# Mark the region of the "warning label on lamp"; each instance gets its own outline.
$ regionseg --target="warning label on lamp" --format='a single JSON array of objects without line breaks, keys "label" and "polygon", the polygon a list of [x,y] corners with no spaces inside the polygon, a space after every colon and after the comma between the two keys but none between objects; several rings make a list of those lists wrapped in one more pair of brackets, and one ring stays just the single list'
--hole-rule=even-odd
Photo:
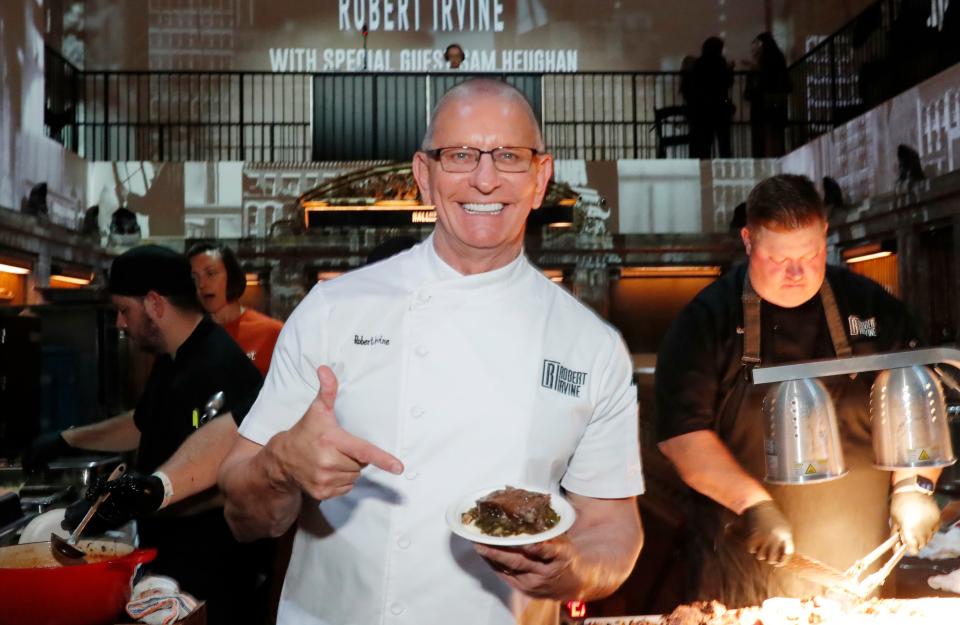
[{"label": "warning label on lamp", "polygon": [[927,447],[923,448],[907,449],[907,461],[910,463],[916,463],[928,461],[935,457],[939,454],[939,450],[931,447]]}]

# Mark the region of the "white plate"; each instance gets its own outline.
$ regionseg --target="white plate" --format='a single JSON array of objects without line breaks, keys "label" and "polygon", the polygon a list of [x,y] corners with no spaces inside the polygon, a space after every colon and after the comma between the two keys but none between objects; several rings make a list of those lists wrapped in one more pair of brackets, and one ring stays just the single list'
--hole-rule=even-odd
[{"label": "white plate", "polygon": [[62,538],[68,538],[70,533],[62,528],[61,524],[65,518],[66,508],[59,508],[49,510],[32,519],[27,525],[22,532],[19,541],[20,544],[40,542],[46,542],[50,540],[51,533],[55,533]]},{"label": "white plate", "polygon": [[[551,500],[550,506],[556,511],[560,518],[557,524],[548,530],[535,534],[522,534],[500,537],[483,534],[479,529],[472,524],[466,525],[461,520],[462,514],[475,506],[477,500],[491,493],[504,487],[501,486],[480,490],[460,498],[449,505],[445,515],[447,524],[453,533],[473,542],[496,546],[516,546],[537,543],[557,537],[564,533],[573,525],[575,518],[575,512],[572,506],[563,498],[556,494],[550,494]],[[534,489],[526,489],[540,493]]]}]

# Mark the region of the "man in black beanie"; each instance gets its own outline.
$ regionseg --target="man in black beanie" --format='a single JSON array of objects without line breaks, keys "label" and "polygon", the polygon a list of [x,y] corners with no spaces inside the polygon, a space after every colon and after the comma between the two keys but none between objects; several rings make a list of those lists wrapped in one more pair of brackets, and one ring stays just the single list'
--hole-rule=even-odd
[{"label": "man in black beanie", "polygon": [[[108,289],[117,312],[117,325],[142,349],[157,356],[136,410],[101,422],[48,435],[34,442],[24,455],[24,465],[28,470],[41,469],[47,460],[75,449],[117,452],[137,450],[136,468],[111,483],[94,482],[84,500],[68,508],[64,525],[75,526],[89,507],[89,502],[105,492],[111,493],[94,518],[101,531],[138,519],[140,546],[158,548],[158,556],[149,569],[176,579],[184,590],[207,601],[209,623],[255,623],[260,605],[250,605],[257,593],[257,578],[262,569],[262,545],[240,545],[233,538],[225,522],[215,479],[221,462],[239,435],[237,427],[256,397],[262,382],[259,372],[228,334],[205,315],[197,297],[188,259],[162,246],[146,245],[129,250],[112,261]],[[218,411],[211,408],[211,399],[220,391],[224,395]]]}]

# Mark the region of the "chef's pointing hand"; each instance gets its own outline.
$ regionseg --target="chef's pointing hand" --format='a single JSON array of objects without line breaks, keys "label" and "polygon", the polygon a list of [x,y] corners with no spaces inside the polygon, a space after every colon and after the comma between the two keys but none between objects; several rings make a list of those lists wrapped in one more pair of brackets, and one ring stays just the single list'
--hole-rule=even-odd
[{"label": "chef's pointing hand", "polygon": [[336,376],[328,366],[320,366],[317,371],[320,390],[304,415],[291,429],[275,436],[268,445],[280,464],[287,484],[292,481],[310,496],[320,501],[343,495],[350,491],[365,466],[371,465],[395,474],[403,473],[403,465],[397,458],[367,441],[351,434],[341,427],[335,416],[334,407],[338,386]]}]

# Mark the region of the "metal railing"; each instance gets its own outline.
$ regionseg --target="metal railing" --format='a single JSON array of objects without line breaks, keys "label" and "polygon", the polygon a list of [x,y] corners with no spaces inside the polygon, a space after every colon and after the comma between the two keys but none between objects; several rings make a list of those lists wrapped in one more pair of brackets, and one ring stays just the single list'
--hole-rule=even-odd
[{"label": "metal railing", "polygon": [[[680,91],[683,75],[679,72],[636,72],[628,73],[595,72],[587,73],[542,75],[542,124],[546,143],[557,158],[597,160],[672,158],[689,158],[689,125],[684,111],[685,103]],[[749,103],[744,96],[748,73],[736,72],[730,94],[730,101],[734,108],[731,120],[731,153],[733,157],[749,158],[751,148],[749,118]]]},{"label": "metal railing", "polygon": [[[351,73],[319,74],[281,74],[250,72],[80,72],[54,52],[48,51],[48,93],[57,93],[57,122],[52,124],[54,108],[48,103],[48,134],[89,160],[210,161],[282,161],[407,160],[420,145],[430,112],[439,96],[454,84],[472,76],[467,74]],[[670,156],[684,159],[690,153],[683,137],[688,134],[677,72],[597,73],[565,74],[483,74],[500,78],[519,88],[532,103],[543,126],[546,143],[556,157],[597,160]],[[748,158],[750,149],[748,104],[743,97],[747,74],[737,73],[733,86],[732,155]],[[676,114],[664,116],[657,113],[672,110]]]},{"label": "metal railing", "polygon": [[[93,160],[211,161],[230,160],[255,161],[407,160],[420,143],[433,103],[448,87],[467,78],[468,74],[203,72],[171,71],[80,71],[49,48],[47,52],[47,133],[85,158]],[[838,31],[818,44],[789,69],[793,90],[788,99],[787,150],[792,149],[871,108],[939,70],[953,59],[960,42],[945,41],[939,31],[927,26],[928,15],[910,8],[929,5],[925,0],[879,0]],[[547,145],[557,158],[603,160],[689,156],[688,127],[680,88],[681,72],[584,72],[561,74],[487,74],[514,84],[528,97],[541,118]],[[731,157],[752,157],[749,101],[743,96],[750,74],[737,72],[729,95],[735,110],[731,121]]]},{"label": "metal railing", "polygon": [[311,75],[248,72],[135,72],[79,71],[56,53],[47,50],[47,92],[63,94],[56,100],[56,115],[50,115],[51,100],[48,94],[47,130],[49,135],[88,160],[127,161],[198,161],[221,160],[263,161],[307,161],[311,159],[312,142]]},{"label": "metal railing", "polygon": [[[931,3],[927,0],[877,0],[845,25],[813,47],[789,68],[793,91],[789,104],[790,120],[802,120],[806,123],[793,126],[790,139],[793,144],[802,144],[823,133],[862,114],[946,68],[960,61],[960,37],[943,29],[945,16],[939,3]],[[956,2],[952,10],[960,12],[960,2]]]}]

